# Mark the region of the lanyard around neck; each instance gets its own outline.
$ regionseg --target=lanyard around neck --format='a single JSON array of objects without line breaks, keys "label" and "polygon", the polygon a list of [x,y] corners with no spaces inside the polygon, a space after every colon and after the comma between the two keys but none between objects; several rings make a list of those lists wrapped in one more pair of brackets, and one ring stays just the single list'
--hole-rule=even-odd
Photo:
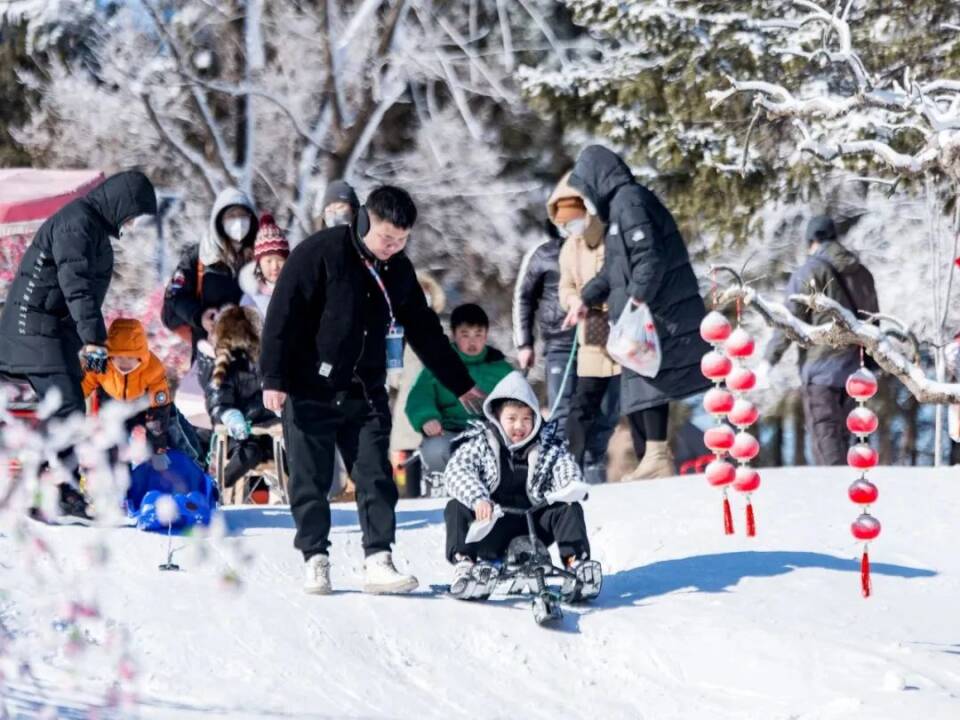
[{"label": "lanyard around neck", "polygon": [[397,324],[393,309],[392,303],[384,282],[374,266],[368,259],[362,257],[363,263],[372,276],[377,284],[385,300],[390,318],[390,329],[394,328]]}]

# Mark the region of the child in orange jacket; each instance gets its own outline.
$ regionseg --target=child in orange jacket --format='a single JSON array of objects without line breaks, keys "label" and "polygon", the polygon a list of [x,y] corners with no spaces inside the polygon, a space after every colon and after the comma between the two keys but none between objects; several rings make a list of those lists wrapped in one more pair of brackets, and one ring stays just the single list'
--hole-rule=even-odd
[{"label": "child in orange jacket", "polygon": [[139,320],[119,317],[110,324],[107,341],[108,359],[106,371],[102,373],[87,372],[82,381],[84,396],[88,397],[95,392],[100,403],[113,401],[130,402],[145,399],[150,405],[128,421],[128,427],[144,426],[155,451],[162,452],[173,446],[197,461],[200,450],[199,443],[192,429],[175,408],[163,364],[149,349],[145,330]]}]

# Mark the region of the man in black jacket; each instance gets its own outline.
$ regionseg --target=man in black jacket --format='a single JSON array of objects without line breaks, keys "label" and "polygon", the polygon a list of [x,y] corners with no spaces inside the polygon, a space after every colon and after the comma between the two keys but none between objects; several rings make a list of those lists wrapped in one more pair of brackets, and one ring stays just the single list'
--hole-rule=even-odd
[{"label": "man in black jacket", "polygon": [[[545,356],[545,372],[549,407],[553,408],[559,394],[575,336],[575,328],[563,328],[565,313],[559,302],[559,285],[560,277],[559,260],[562,238],[553,223],[548,220],[545,227],[548,237],[528,251],[521,264],[515,286],[513,306],[514,341],[518,351],[518,364],[521,370],[532,368],[536,361],[534,347],[535,338],[534,321],[538,323]],[[565,427],[570,401],[575,388],[577,376],[574,365],[563,388],[563,396],[552,419],[557,419],[561,428]]]},{"label": "man in black jacket", "polygon": [[[800,368],[807,433],[810,438],[815,465],[844,465],[852,436],[846,428],[846,417],[856,404],[845,392],[846,379],[860,366],[859,348],[814,347],[800,352]],[[787,298],[795,294],[808,293],[813,287],[858,315],[878,313],[878,300],[873,276],[856,255],[839,243],[834,221],[829,216],[815,216],[809,222],[806,230],[809,258],[790,277],[786,290]],[[758,370],[758,376],[765,378],[771,367],[779,361],[792,342],[779,330],[774,333],[765,353],[765,361]],[[829,316],[816,313],[803,304],[788,299],[787,306],[794,315],[808,324],[819,325],[829,321]]]},{"label": "man in black jacket", "polygon": [[[40,397],[55,388],[61,395],[61,404],[54,416],[61,418],[86,410],[81,382],[84,369],[105,368],[107,332],[101,310],[112,276],[114,256],[111,238],[120,238],[138,216],[157,214],[155,189],[145,175],[129,170],[110,177],[84,197],[70,202],[42,225],[24,254],[0,317],[0,371],[26,378]],[[85,517],[85,504],[81,495],[66,484],[61,489],[61,508],[65,515]],[[76,458],[70,452],[62,460],[75,471]]]},{"label": "man in black jacket", "polygon": [[396,336],[401,325],[408,340],[426,366],[475,413],[483,397],[447,339],[436,314],[429,309],[411,263],[403,252],[417,213],[413,200],[402,189],[386,186],[372,192],[353,226],[338,226],[312,235],[294,249],[275,287],[264,326],[261,355],[265,408],[282,413],[289,463],[291,508],[297,528],[295,544],[306,560],[305,591],[318,594],[330,593],[328,548],[331,517],[327,495],[332,481],[335,448],[339,449],[355,483],[365,556],[365,591],[376,593],[408,592],[417,587],[417,578],[399,574],[392,563],[391,548],[395,538],[395,507],[398,497],[388,456],[391,421],[386,388],[387,335]]}]

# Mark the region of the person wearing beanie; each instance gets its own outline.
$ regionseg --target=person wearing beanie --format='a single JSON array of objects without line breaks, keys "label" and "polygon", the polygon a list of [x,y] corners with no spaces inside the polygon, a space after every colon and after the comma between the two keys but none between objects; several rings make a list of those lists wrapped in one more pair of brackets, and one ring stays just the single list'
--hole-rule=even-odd
[{"label": "person wearing beanie", "polygon": [[[787,306],[791,313],[805,323],[819,325],[829,321],[829,317],[797,302],[789,300],[792,295],[808,293],[812,285],[827,297],[837,302],[858,316],[878,312],[878,300],[873,276],[854,253],[840,244],[835,223],[828,215],[812,217],[806,228],[805,239],[808,245],[808,256],[804,264],[791,275],[786,288]],[[859,348],[814,347],[800,352],[801,389],[807,428],[816,465],[844,465],[851,438],[846,428],[846,418],[854,403],[844,390],[846,378],[860,366]],[[771,369],[785,353],[791,342],[781,330],[774,333],[765,353],[765,359],[758,369],[758,380],[764,383]]]},{"label": "person wearing beanie", "polygon": [[335,180],[328,185],[323,195],[319,208],[319,219],[322,224],[322,229],[327,229],[341,225],[351,225],[355,219],[360,206],[358,197],[353,187],[343,180]]},{"label": "person wearing beanie", "polygon": [[290,252],[289,244],[283,231],[278,227],[272,215],[264,213],[260,219],[258,232],[254,244],[254,260],[242,269],[239,276],[239,283],[244,292],[240,305],[255,307],[262,319],[265,315],[276,282]]}]

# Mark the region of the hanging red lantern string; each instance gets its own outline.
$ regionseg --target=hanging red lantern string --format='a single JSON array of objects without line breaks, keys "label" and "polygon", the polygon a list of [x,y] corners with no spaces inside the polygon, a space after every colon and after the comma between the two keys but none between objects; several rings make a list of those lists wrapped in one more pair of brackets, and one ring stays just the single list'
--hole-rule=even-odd
[{"label": "hanging red lantern string", "polygon": [[[704,443],[715,455],[715,459],[707,465],[705,472],[707,481],[713,486],[723,488],[723,507],[724,529],[726,534],[733,534],[732,516],[726,487],[735,481],[736,468],[723,458],[735,446],[736,434],[724,421],[727,416],[735,407],[735,398],[723,385],[724,381],[734,368],[730,358],[720,351],[721,346],[731,337],[732,328],[725,316],[714,309],[706,315],[700,325],[701,337],[713,346],[713,350],[705,354],[701,362],[701,370],[704,376],[713,381],[714,387],[705,394],[703,404],[706,411],[715,419],[716,425],[705,432]],[[714,291],[714,304],[716,304],[716,295]]]},{"label": "hanging red lantern string", "polygon": [[743,363],[753,355],[756,346],[753,338],[741,324],[741,306],[738,300],[737,307],[737,327],[731,332],[725,346],[727,353],[736,363],[727,378],[727,384],[735,396],[734,407],[728,412],[728,419],[739,431],[730,450],[730,455],[739,462],[733,484],[734,489],[744,494],[746,501],[745,515],[747,537],[754,537],[756,533],[756,525],[754,509],[752,505],[752,493],[758,489],[760,484],[760,474],[749,465],[759,454],[760,446],[756,437],[747,430],[759,421],[759,409],[743,395],[756,386],[756,375]]},{"label": "hanging red lantern string", "polygon": [[878,488],[866,478],[866,472],[877,465],[879,453],[868,445],[868,437],[878,429],[879,421],[876,414],[865,406],[865,402],[874,396],[878,389],[877,378],[863,365],[863,352],[861,348],[861,367],[846,380],[846,393],[858,402],[858,406],[851,411],[847,419],[847,429],[858,438],[858,443],[850,448],[848,455],[848,464],[862,474],[848,489],[848,496],[852,502],[862,506],[860,514],[851,526],[851,531],[855,539],[864,543],[861,561],[861,589],[864,597],[869,597],[871,593],[869,543],[880,535],[881,523],[868,511],[879,495]]}]

